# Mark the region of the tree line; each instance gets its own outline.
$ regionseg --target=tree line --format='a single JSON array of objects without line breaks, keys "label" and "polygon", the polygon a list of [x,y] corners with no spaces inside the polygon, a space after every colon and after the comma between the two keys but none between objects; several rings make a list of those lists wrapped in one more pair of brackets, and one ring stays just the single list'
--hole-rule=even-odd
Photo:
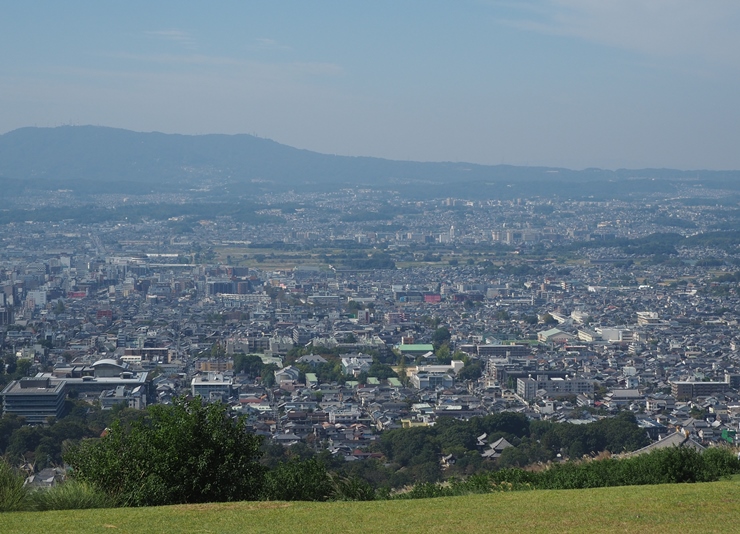
[{"label": "tree line", "polygon": [[[245,416],[234,416],[226,404],[205,402],[200,398],[179,397],[170,405],[154,405],[135,415],[123,409],[98,437],[66,442],[61,455],[68,466],[72,499],[36,499],[36,509],[79,506],[82,501],[97,505],[136,506],[252,500],[370,500],[378,498],[411,498],[525,489],[565,489],[622,485],[709,481],[740,472],[740,462],[729,449],[715,448],[701,454],[691,449],[666,449],[620,461],[604,453],[591,462],[588,453],[598,450],[624,451],[643,443],[631,413],[585,425],[532,422],[520,414],[504,413],[462,421],[441,417],[435,426],[391,431],[382,436],[375,449],[383,454],[383,459],[348,462],[326,450],[317,453],[304,443],[287,449],[249,431]],[[474,470],[441,473],[439,466],[440,453],[480,458],[477,438],[485,432],[490,440],[500,436],[518,445],[512,449],[530,450],[533,442],[541,444],[540,457],[555,457],[567,448],[586,453],[587,460],[547,462],[539,468],[526,470],[506,465],[502,458],[484,465],[482,459]],[[4,466],[1,470],[5,481],[15,481]],[[47,426],[50,430],[62,423],[57,422]]]}]

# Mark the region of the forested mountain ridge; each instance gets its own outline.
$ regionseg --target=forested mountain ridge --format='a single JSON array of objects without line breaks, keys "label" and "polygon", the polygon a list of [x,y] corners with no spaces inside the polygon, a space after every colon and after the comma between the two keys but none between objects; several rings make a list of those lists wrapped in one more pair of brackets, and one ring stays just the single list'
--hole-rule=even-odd
[{"label": "forested mountain ridge", "polygon": [[[0,136],[0,178],[6,191],[20,191],[29,187],[40,189],[103,187],[118,192],[122,187],[131,191],[185,189],[227,184],[245,189],[324,189],[339,186],[361,186],[401,189],[411,188],[421,196],[459,194],[467,190],[475,191],[478,198],[506,198],[533,194],[593,198],[655,193],[675,194],[687,183],[710,189],[740,189],[740,171],[682,171],[666,169],[618,170],[614,171],[598,169],[573,170],[551,167],[531,167],[504,165],[489,166],[466,163],[397,161],[378,158],[329,155],[295,148],[252,135],[187,135],[139,132],[96,126],[62,126],[54,128],[20,128]],[[629,180],[629,187],[617,187],[624,180]]]}]

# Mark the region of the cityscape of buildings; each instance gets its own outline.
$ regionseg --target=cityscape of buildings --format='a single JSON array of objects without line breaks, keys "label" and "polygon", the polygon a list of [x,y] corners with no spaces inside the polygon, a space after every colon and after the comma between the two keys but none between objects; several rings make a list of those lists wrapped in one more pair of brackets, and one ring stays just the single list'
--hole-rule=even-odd
[{"label": "cityscape of buildings", "polygon": [[[733,440],[740,421],[740,299],[736,274],[740,259],[736,245],[677,245],[673,251],[632,251],[623,244],[661,233],[688,238],[731,225],[738,208],[721,204],[598,202],[525,199],[510,201],[408,200],[392,193],[349,189],[327,194],[273,195],[263,200],[266,222],[244,223],[217,212],[207,220],[179,217],[122,222],[85,223],[69,221],[5,223],[0,240],[0,333],[6,366],[21,365],[26,375],[5,385],[2,391],[4,413],[23,416],[30,425],[62,417],[68,396],[108,409],[120,403],[136,410],[186,394],[229,404],[234,412],[246,415],[253,430],[281,444],[309,443],[350,459],[362,459],[371,443],[387,429],[433,424],[438,417],[465,418],[512,410],[536,419],[585,423],[629,409],[654,441],[680,430],[704,445]],[[259,372],[245,372],[238,362],[243,355],[259,357]]]}]

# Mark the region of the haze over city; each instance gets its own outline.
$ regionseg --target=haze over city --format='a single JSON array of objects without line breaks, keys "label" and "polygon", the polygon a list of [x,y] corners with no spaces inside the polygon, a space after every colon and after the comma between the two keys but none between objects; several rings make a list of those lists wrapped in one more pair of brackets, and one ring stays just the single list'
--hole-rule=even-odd
[{"label": "haze over city", "polygon": [[468,161],[473,163],[615,168],[740,169],[737,93],[740,88],[740,33],[740,3],[728,1],[713,2],[604,0],[472,1],[422,1],[401,2],[221,2],[216,5],[175,2],[130,2],[119,6],[78,1],[55,4],[7,3],[0,25],[0,44],[6,52],[0,59],[0,133],[26,126],[89,124],[172,133],[251,133],[301,148],[327,153],[425,161]]},{"label": "haze over city", "polygon": [[740,497],[740,115],[740,3],[736,0],[474,0],[340,1],[70,2],[4,2],[0,20],[0,268],[0,515],[4,532],[150,531],[443,532],[554,531],[707,532],[740,523],[740,507],[721,506]]}]

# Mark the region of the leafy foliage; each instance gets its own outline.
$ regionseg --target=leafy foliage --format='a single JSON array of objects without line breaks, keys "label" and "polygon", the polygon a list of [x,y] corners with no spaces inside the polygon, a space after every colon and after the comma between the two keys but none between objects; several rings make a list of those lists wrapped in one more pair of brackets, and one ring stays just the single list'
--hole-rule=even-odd
[{"label": "leafy foliage", "polygon": [[[630,412],[583,425],[534,421],[530,422],[524,415],[507,412],[503,412],[488,416],[472,418],[466,421],[444,417],[439,418],[434,427],[391,430],[382,435],[377,447],[391,463],[403,469],[413,482],[434,482],[440,480],[443,474],[439,465],[439,457],[444,454],[452,454],[458,459],[454,466],[445,471],[445,477],[467,475],[494,468],[519,468],[538,462],[547,462],[555,459],[558,454],[575,459],[605,451],[617,453],[635,450],[650,443],[647,436],[638,426],[634,415]],[[489,443],[503,436],[515,447],[505,449],[495,465],[481,459],[476,438],[485,433]]]},{"label": "leafy foliage", "polygon": [[456,481],[444,486],[425,482],[417,484],[408,492],[397,494],[395,498],[407,499],[448,496],[502,491],[542,489],[580,489],[616,486],[680,483],[711,482],[740,472],[740,460],[728,449],[719,447],[700,452],[690,448],[669,447],[634,457],[623,459],[608,458],[599,460],[553,464],[540,471],[509,469],[474,475],[463,481]]},{"label": "leafy foliage", "polygon": [[25,461],[33,464],[39,469],[62,463],[62,452],[65,446],[73,444],[84,438],[96,437],[118,417],[126,421],[142,416],[140,411],[116,406],[113,410],[94,409],[85,403],[68,400],[66,409],[67,415],[60,419],[50,419],[47,425],[27,426],[24,418],[7,414],[0,418],[0,451],[13,465]]},{"label": "leafy foliage", "polygon": [[482,375],[483,371],[483,363],[479,361],[471,361],[466,362],[466,363],[462,370],[458,371],[457,378],[459,380],[475,380],[479,379]]},{"label": "leafy foliage", "polygon": [[252,377],[263,376],[263,374],[265,367],[261,358],[256,355],[249,355],[238,353],[234,355],[234,373],[244,373]]},{"label": "leafy foliage", "polygon": [[244,419],[232,419],[227,412],[227,407],[219,403],[206,404],[198,397],[192,400],[178,399],[170,406],[156,405],[149,408],[147,420],[135,422],[128,428],[116,421],[106,436],[98,440],[86,440],[65,455],[65,460],[72,466],[74,479],[94,484],[126,505],[141,506],[186,503],[249,500],[258,498],[264,475],[264,468],[258,463],[261,438],[246,432]]},{"label": "leafy foliage", "polygon": [[297,501],[326,501],[332,496],[333,490],[332,481],[324,464],[314,457],[305,461],[293,460],[282,463],[267,473],[264,482],[262,498],[266,500]]},{"label": "leafy foliage", "polygon": [[63,483],[48,489],[37,490],[29,494],[30,506],[36,511],[102,508],[108,508],[116,506],[116,501],[110,496],[89,483],[73,480],[68,480]]},{"label": "leafy foliage", "polygon": [[449,344],[451,338],[451,334],[448,328],[444,327],[438,327],[432,335],[432,341],[435,347],[439,347],[444,344]]},{"label": "leafy foliage", "polygon": [[17,471],[4,460],[0,460],[0,512],[14,511],[23,510],[28,508],[28,491],[24,484],[25,478],[21,473]]}]

